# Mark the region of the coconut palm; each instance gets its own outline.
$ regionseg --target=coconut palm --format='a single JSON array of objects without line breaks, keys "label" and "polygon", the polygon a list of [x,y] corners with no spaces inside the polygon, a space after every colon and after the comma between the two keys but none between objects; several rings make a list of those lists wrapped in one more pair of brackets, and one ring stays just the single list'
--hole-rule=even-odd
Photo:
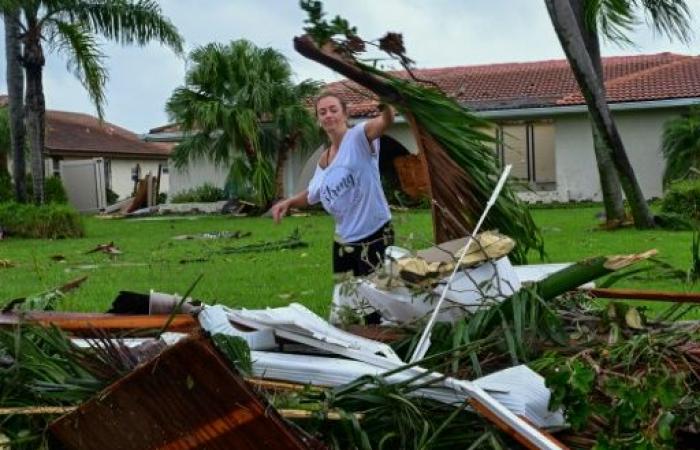
[{"label": "coconut palm", "polygon": [[687,40],[689,35],[689,9],[682,0],[621,0],[611,1],[589,0],[544,0],[553,24],[589,109],[596,140],[596,153],[606,204],[606,211],[615,218],[621,210],[621,194],[605,190],[616,184],[610,165],[614,166],[623,189],[629,201],[635,224],[638,228],[654,227],[653,216],[644,198],[605,99],[605,91],[598,37],[598,33],[619,43],[631,43],[625,34],[640,21],[640,16],[644,16],[654,29],[669,36]]},{"label": "coconut palm", "polygon": [[662,141],[662,150],[666,163],[663,179],[664,186],[674,181],[691,177],[696,178],[700,175],[700,108],[696,107],[692,109],[687,113],[677,118],[669,120],[664,126]]},{"label": "coconut palm", "polygon": [[100,37],[124,44],[134,44],[142,46],[152,41],[163,43],[179,53],[182,49],[182,39],[173,24],[162,15],[159,5],[154,0],[0,0],[0,9],[5,15],[6,20],[11,17],[8,13],[19,10],[19,16],[13,19],[21,32],[20,37],[23,50],[21,61],[26,78],[25,107],[26,123],[31,152],[31,162],[34,190],[34,200],[39,203],[43,202],[43,157],[45,121],[45,105],[42,74],[45,63],[44,46],[65,56],[69,65],[86,89],[97,110],[98,116],[102,119],[105,101],[104,90],[108,76],[104,63],[104,56],[96,39]]},{"label": "coconut palm", "polygon": [[277,192],[275,170],[279,174],[287,152],[294,148],[308,149],[318,142],[319,132],[315,119],[303,101],[315,94],[320,87],[317,83],[307,80],[295,85],[291,80],[291,69],[285,57],[274,49],[257,47],[247,40],[237,40],[228,44],[212,43],[195,49],[190,56],[191,66],[186,75],[185,85],[177,88],[167,103],[166,109],[172,120],[178,123],[185,137],[175,148],[172,157],[177,167],[184,168],[189,161],[205,158],[218,165],[230,165],[229,185],[233,187],[235,195],[251,199],[260,207],[267,207]]}]

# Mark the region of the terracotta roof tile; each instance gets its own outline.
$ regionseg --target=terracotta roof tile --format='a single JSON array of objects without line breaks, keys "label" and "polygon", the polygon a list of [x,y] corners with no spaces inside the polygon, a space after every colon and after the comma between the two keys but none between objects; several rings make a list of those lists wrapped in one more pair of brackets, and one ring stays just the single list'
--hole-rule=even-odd
[{"label": "terracotta roof tile", "polygon": [[[584,103],[566,59],[534,62],[496,64],[413,70],[416,77],[434,82],[449,95],[475,110],[486,110],[553,106]],[[609,57],[603,59],[604,72],[610,101],[629,101],[700,97],[700,58],[668,53],[649,55]],[[348,80],[328,84],[327,89],[341,94],[348,103],[351,117],[366,116],[376,114],[376,102],[367,90]],[[406,76],[405,72],[392,72],[396,75]]]},{"label": "terracotta roof tile", "polygon": [[144,142],[136,134],[108,122],[100,123],[97,118],[86,114],[49,110],[46,115],[46,150],[48,154],[84,154],[88,156],[129,157],[139,158],[152,157],[164,159],[170,155],[170,146],[160,144]]}]

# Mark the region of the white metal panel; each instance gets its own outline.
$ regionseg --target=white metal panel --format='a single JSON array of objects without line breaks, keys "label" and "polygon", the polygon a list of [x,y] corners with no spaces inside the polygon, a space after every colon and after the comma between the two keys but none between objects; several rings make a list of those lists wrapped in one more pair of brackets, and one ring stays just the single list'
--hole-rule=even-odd
[{"label": "white metal panel", "polygon": [[63,161],[60,162],[60,169],[61,179],[65,188],[69,201],[79,212],[97,212],[106,208],[106,194],[104,172],[104,161],[101,157],[96,159]]}]

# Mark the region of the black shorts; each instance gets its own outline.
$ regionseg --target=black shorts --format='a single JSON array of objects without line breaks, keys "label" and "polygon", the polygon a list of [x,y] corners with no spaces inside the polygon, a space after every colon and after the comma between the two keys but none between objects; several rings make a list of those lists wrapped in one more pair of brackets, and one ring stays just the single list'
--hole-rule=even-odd
[{"label": "black shorts", "polygon": [[334,242],[333,247],[333,273],[340,274],[352,271],[354,276],[364,276],[374,272],[379,265],[383,262],[386,247],[394,244],[394,231],[390,220],[372,234],[357,242],[347,243],[342,243]]}]

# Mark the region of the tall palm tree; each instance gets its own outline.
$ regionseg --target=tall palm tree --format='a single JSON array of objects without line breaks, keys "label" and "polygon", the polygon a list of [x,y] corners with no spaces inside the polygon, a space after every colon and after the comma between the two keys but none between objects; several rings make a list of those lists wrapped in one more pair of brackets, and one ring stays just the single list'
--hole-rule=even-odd
[{"label": "tall palm tree", "polygon": [[[625,210],[622,191],[617,171],[612,159],[612,151],[606,144],[601,130],[591,120],[591,126],[593,137],[595,157],[599,176],[607,225],[612,226],[623,222],[625,218]],[[603,81],[602,89],[605,93],[604,76],[597,25],[597,20],[591,20],[588,14],[596,14],[592,17],[605,17],[601,14],[587,8],[592,3],[587,0],[571,0],[572,7],[587,50],[589,54],[598,78]]]},{"label": "tall palm tree", "polygon": [[689,34],[689,10],[683,0],[621,0],[611,1],[589,0],[545,0],[552,22],[587,104],[598,141],[597,154],[610,156],[630,205],[635,224],[639,228],[654,227],[653,216],[644,198],[607,104],[600,60],[600,52],[597,36],[597,29],[606,37],[623,43],[631,41],[624,34],[638,23],[640,13],[646,16],[657,31],[686,40]]},{"label": "tall palm tree", "polygon": [[291,80],[292,73],[289,64],[282,54],[271,48],[259,48],[247,40],[238,40],[225,45],[214,42],[196,49],[190,55],[191,66],[186,75],[185,85],[177,88],[167,102],[166,109],[172,120],[179,124],[185,137],[175,148],[172,157],[177,167],[182,168],[191,160],[206,158],[218,165],[230,165],[229,183],[239,196],[246,196],[262,207],[267,207],[277,192],[275,172],[279,173],[287,152],[294,148],[308,149],[318,142],[319,131],[315,119],[303,101],[318,92],[319,84],[308,80],[295,85]]},{"label": "tall palm tree", "polygon": [[678,118],[672,119],[665,124],[662,141],[662,152],[666,160],[666,164],[663,179],[664,187],[674,181],[691,177],[696,178],[700,175],[700,108],[695,108]]},{"label": "tall palm tree", "polygon": [[45,120],[45,104],[42,73],[45,63],[44,44],[66,56],[69,65],[86,89],[97,110],[98,116],[102,118],[105,101],[104,90],[107,79],[107,71],[103,64],[104,57],[97,41],[97,36],[125,44],[144,45],[152,41],[158,41],[170,47],[178,53],[182,52],[182,39],[173,24],[162,15],[159,5],[154,0],[0,0],[0,7],[4,13],[18,9],[21,16],[19,22],[23,52],[21,60],[26,78],[25,111],[27,130],[30,146],[35,202],[40,203],[44,201],[43,180],[43,159]]},{"label": "tall palm tree", "polygon": [[[690,17],[687,5],[683,0],[626,0],[614,2],[606,2],[598,0],[571,0],[572,7],[594,66],[600,79],[604,80],[599,40],[599,32],[607,40],[623,45],[632,44],[627,35],[633,26],[640,22],[638,15],[644,15],[647,23],[660,33],[672,38],[677,38],[684,42],[688,41],[690,26]],[[612,150],[606,146],[600,131],[592,124],[596,156],[601,182],[601,186],[608,220],[618,221],[624,218],[624,206],[619,181],[612,158]]]},{"label": "tall palm tree", "polygon": [[23,99],[24,93],[24,76],[20,61],[21,53],[20,30],[20,13],[19,8],[8,5],[3,15],[5,32],[6,74],[8,93],[9,127],[13,167],[15,194],[15,199],[22,203],[26,201],[26,185],[25,144],[24,105]]}]

